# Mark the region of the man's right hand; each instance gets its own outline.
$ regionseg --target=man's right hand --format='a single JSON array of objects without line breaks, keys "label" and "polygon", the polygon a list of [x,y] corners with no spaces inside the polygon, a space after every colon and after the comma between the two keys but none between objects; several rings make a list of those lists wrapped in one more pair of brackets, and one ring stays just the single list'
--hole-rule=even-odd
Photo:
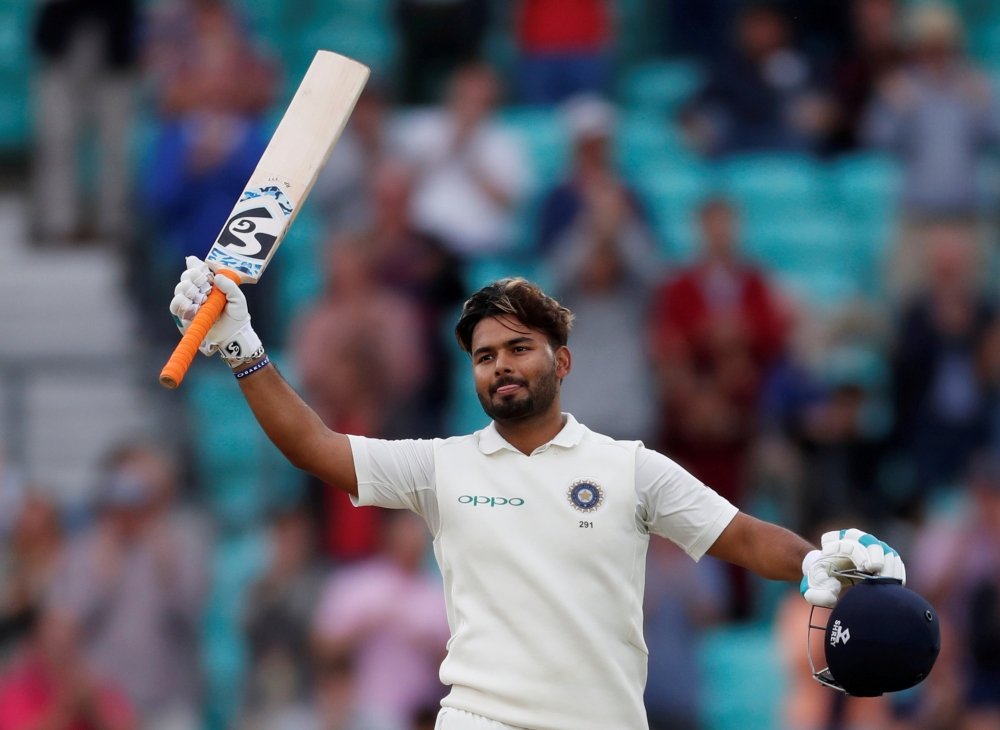
[{"label": "man's right hand", "polygon": [[187,267],[174,290],[174,296],[170,304],[170,312],[182,334],[186,332],[201,306],[207,299],[214,283],[227,296],[227,303],[220,317],[207,334],[199,349],[207,356],[219,351],[223,359],[232,366],[248,362],[263,354],[262,343],[252,328],[245,296],[235,282],[224,276],[216,278],[205,262],[191,255],[186,260]]}]

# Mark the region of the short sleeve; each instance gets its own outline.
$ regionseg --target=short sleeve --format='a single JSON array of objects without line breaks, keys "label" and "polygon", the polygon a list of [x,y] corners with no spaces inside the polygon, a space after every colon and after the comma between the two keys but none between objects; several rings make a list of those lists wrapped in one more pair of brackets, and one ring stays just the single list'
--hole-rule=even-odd
[{"label": "short sleeve", "polygon": [[422,516],[428,524],[432,532],[436,535],[439,524],[439,515],[436,498],[434,464],[434,440],[381,440],[349,435],[358,486],[358,496],[351,499],[354,506],[375,506],[393,509],[408,509]]},{"label": "short sleeve", "polygon": [[738,512],[737,508],[666,456],[640,445],[636,453],[636,490],[639,502],[639,515],[649,532],[669,539],[697,561],[702,557],[732,520]]}]

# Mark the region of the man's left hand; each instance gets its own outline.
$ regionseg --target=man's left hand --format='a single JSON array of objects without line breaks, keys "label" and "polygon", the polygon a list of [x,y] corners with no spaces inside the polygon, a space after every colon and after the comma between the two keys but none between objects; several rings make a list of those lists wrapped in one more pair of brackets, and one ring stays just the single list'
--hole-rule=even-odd
[{"label": "man's left hand", "polygon": [[897,551],[868,533],[853,529],[828,532],[822,536],[822,549],[810,552],[803,561],[803,578],[800,584],[800,590],[804,598],[813,605],[830,608],[835,605],[843,587],[853,584],[856,580],[838,573],[854,570],[876,576],[898,579],[905,583],[905,567]]}]

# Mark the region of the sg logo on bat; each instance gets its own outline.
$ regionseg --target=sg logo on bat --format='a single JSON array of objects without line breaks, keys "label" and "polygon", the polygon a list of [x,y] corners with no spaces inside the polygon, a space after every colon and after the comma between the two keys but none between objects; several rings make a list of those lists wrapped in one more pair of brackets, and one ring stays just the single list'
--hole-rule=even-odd
[{"label": "sg logo on bat", "polygon": [[[232,266],[232,258],[247,260],[247,269],[257,269],[256,263],[264,263],[283,233],[293,209],[289,200],[276,185],[246,190],[217,239],[206,260]],[[235,266],[239,270],[245,267]]]}]

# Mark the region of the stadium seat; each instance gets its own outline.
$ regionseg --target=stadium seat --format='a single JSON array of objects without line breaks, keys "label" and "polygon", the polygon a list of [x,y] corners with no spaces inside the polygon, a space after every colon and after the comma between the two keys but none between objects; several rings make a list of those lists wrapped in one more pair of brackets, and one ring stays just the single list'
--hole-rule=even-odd
[{"label": "stadium seat", "polygon": [[356,20],[362,20],[387,26],[390,21],[389,4],[388,0],[328,0],[316,4],[324,9],[324,15]]},{"label": "stadium seat", "polygon": [[816,162],[807,157],[790,155],[748,155],[730,159],[721,166],[720,175],[723,188],[744,210],[749,218],[767,220],[799,216],[804,212],[818,208],[823,202],[824,181],[822,171]]},{"label": "stadium seat", "polygon": [[23,150],[29,145],[31,138],[31,99],[26,79],[11,79],[0,74],[0,150],[9,152]]},{"label": "stadium seat", "polygon": [[663,167],[675,160],[687,158],[689,154],[684,147],[679,129],[666,118],[658,114],[643,112],[634,112],[623,115],[616,132],[615,147],[615,157],[627,175],[641,174],[643,170]]},{"label": "stadium seat", "polygon": [[621,87],[621,95],[627,105],[639,109],[670,114],[674,113],[679,105],[694,95],[701,87],[704,81],[704,74],[700,65],[693,61],[663,61],[646,62],[635,67],[626,75]]},{"label": "stadium seat", "polygon": [[781,727],[778,710],[785,683],[783,669],[776,653],[776,640],[770,628],[754,626],[729,626],[708,632],[701,645],[701,663],[704,679],[702,713],[705,730],[772,730]]},{"label": "stadium seat", "polygon": [[557,111],[553,110],[533,107],[510,107],[500,111],[499,120],[501,126],[519,138],[527,149],[536,179],[536,192],[544,192],[557,182],[567,170],[570,160],[570,143],[568,134]]},{"label": "stadium seat", "polygon": [[835,196],[834,200],[843,206],[842,211],[845,215],[870,220],[881,220],[893,216],[902,184],[902,172],[899,164],[890,157],[875,153],[861,153],[843,157],[834,164],[832,172]]},{"label": "stadium seat", "polygon": [[993,22],[972,27],[969,31],[969,46],[971,54],[980,62],[993,67],[1000,66],[1000,18]]},{"label": "stadium seat", "polygon": [[311,58],[317,49],[326,49],[351,57],[369,66],[375,74],[384,75],[391,71],[396,57],[396,38],[390,31],[378,23],[365,23],[352,18],[348,19],[338,18],[318,27],[305,30],[299,41],[301,51],[307,58]]},{"label": "stadium seat", "polygon": [[747,253],[775,268],[782,270],[812,270],[857,273],[868,264],[861,252],[846,239],[836,218],[808,216],[793,220],[776,220],[745,227],[744,246]]},{"label": "stadium seat", "polygon": [[817,271],[783,271],[775,273],[775,278],[780,288],[794,300],[818,312],[834,312],[864,294],[863,288],[856,277],[844,273]]},{"label": "stadium seat", "polygon": [[326,260],[323,221],[315,207],[308,202],[297,216],[283,243],[275,272],[280,280],[277,303],[280,331],[287,332],[297,318],[322,294],[326,279]]},{"label": "stadium seat", "polygon": [[[258,524],[274,506],[292,501],[300,495],[304,484],[302,473],[292,467],[269,441],[257,424],[232,377],[220,363],[212,362],[213,367],[199,367],[188,374],[183,386],[187,405],[192,417],[194,454],[200,482],[216,516],[226,528],[236,529]],[[276,352],[271,355],[276,364],[281,362],[281,355]]]},{"label": "stadium seat", "polygon": [[203,628],[202,657],[207,687],[207,704],[209,727],[220,728],[230,727],[239,709],[242,698],[243,682],[248,658],[241,627],[241,612],[247,590],[264,569],[269,558],[269,547],[264,530],[254,530],[224,538],[217,543],[212,559],[211,572],[211,591],[206,609]]},{"label": "stadium seat", "polygon": [[690,258],[697,247],[697,208],[715,191],[715,178],[712,169],[699,163],[688,161],[676,162],[648,170],[636,178],[636,187],[647,206],[663,246],[663,252],[670,258],[681,260]]}]

